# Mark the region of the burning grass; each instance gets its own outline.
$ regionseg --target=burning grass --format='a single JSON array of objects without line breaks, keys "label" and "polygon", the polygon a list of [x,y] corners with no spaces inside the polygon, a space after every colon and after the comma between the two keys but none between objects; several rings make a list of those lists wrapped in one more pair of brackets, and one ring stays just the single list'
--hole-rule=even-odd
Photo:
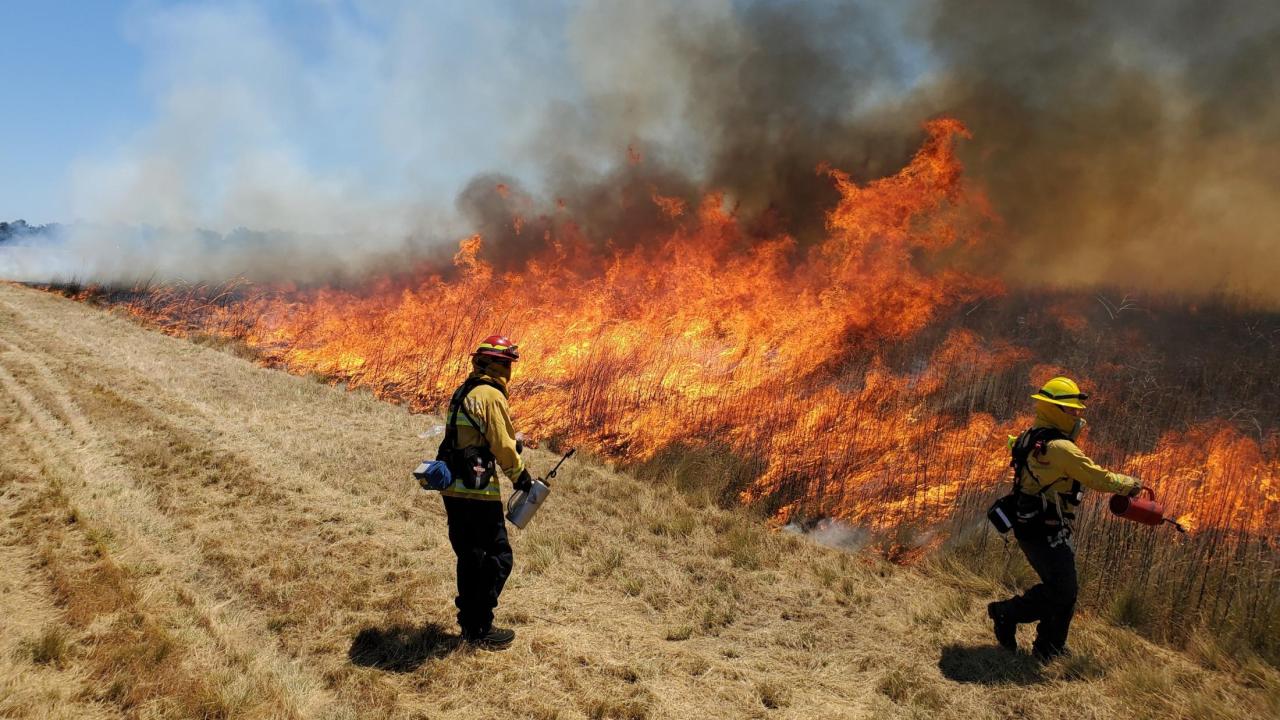
[{"label": "burning grass", "polygon": [[[926,141],[903,171],[862,186],[827,168],[840,200],[826,215],[827,236],[811,243],[745,226],[714,192],[651,229],[652,241],[621,247],[584,235],[568,207],[539,220],[546,236],[529,240],[527,265],[506,270],[478,236],[462,241],[452,267],[425,267],[397,278],[376,278],[359,288],[145,285],[131,289],[68,288],[78,297],[119,309],[167,332],[227,348],[292,372],[361,389],[419,411],[433,411],[462,375],[474,339],[501,330],[520,340],[525,355],[516,378],[514,408],[523,429],[564,444],[584,444],[644,476],[681,488],[697,507],[745,505],[778,525],[835,519],[871,533],[887,557],[914,562],[951,538],[963,543],[1008,475],[1005,438],[1029,424],[1027,390],[1057,373],[1075,376],[1094,395],[1085,449],[1103,464],[1141,477],[1193,530],[1187,539],[1114,521],[1091,503],[1078,533],[1086,603],[1100,609],[1131,596],[1133,612],[1120,613],[1153,636],[1180,642],[1197,626],[1245,637],[1273,638],[1280,595],[1280,391],[1272,380],[1280,350],[1280,317],[1233,301],[1168,298],[1009,289],[988,276],[949,268],[947,257],[977,244],[997,222],[979,192],[967,184],[952,147],[967,131],[953,120],[929,124]],[[562,537],[534,550],[535,567],[552,564],[572,542]],[[746,569],[757,563],[752,551],[729,543],[719,552]],[[1269,640],[1258,640],[1257,650],[1275,659]]]},{"label": "burning grass", "polygon": [[[1095,664],[1056,664],[1023,676],[1008,656],[993,657],[983,605],[997,594],[889,564],[872,554],[850,554],[767,529],[747,510],[705,505],[661,482],[642,482],[586,462],[567,465],[552,502],[527,532],[513,533],[517,566],[498,616],[520,632],[513,649],[498,655],[457,648],[451,617],[452,565],[438,502],[419,493],[404,473],[423,449],[416,432],[433,422],[367,396],[256,368],[228,355],[181,343],[46,294],[0,286],[0,433],[20,441],[0,444],[0,568],[0,712],[18,717],[414,717],[674,717],[845,716],[973,718],[1134,715],[1153,692],[1169,693],[1154,705],[1176,718],[1195,708],[1209,716],[1249,718],[1275,714],[1276,671],[1247,654],[1203,645],[1184,657],[1086,614],[1072,639]],[[64,629],[63,670],[19,650],[50,627]],[[550,454],[533,453],[534,469],[550,467]]]},{"label": "burning grass", "polygon": [[[1256,650],[1276,662],[1276,609],[1280,602],[1276,533],[1280,520],[1280,438],[1275,431],[1275,389],[1257,385],[1275,358],[1274,316],[1229,307],[1187,309],[1174,302],[1153,301],[1143,316],[1115,316],[1107,304],[1076,296],[1012,295],[986,302],[981,313],[955,313],[919,334],[840,367],[830,398],[815,405],[840,409],[802,427],[794,425],[795,398],[784,398],[781,413],[767,415],[773,435],[767,444],[741,443],[739,429],[730,424],[712,440],[685,436],[648,454],[618,449],[618,409],[601,406],[587,379],[565,380],[554,393],[581,394],[586,409],[561,414],[589,427],[601,449],[635,466],[641,476],[679,488],[697,505],[728,506],[742,500],[774,521],[834,518],[879,533],[875,543],[889,557],[908,562],[977,525],[987,504],[1004,488],[1006,454],[1002,439],[1025,424],[1026,387],[1056,372],[1090,368],[1084,382],[1103,391],[1093,410],[1085,447],[1100,462],[1141,477],[1192,530],[1187,537],[1120,523],[1092,502],[1080,525],[1080,553],[1086,605],[1106,610],[1121,596],[1131,598],[1139,615],[1126,620],[1154,638],[1182,643],[1196,626],[1252,640]],[[248,336],[187,329],[269,362],[287,362]],[[413,382],[372,386],[377,395],[423,408],[429,404]],[[531,364],[531,377],[518,379],[516,407],[523,419],[524,400],[549,391]],[[773,484],[765,480],[779,462],[765,453],[778,448],[797,459]],[[1174,341],[1158,337],[1174,324],[1192,328],[1177,338],[1181,353],[1164,352]],[[532,565],[538,569],[558,556],[554,547],[533,550]],[[368,374],[339,372],[334,381],[368,387]],[[1053,332],[1052,315],[1074,306],[1072,322]],[[680,524],[664,518],[652,532],[681,534]],[[748,567],[753,562],[749,548],[725,553]],[[744,408],[731,400],[725,420],[735,422]],[[581,439],[580,431],[560,432],[559,440]],[[669,411],[678,418],[684,407],[677,398]],[[697,427],[701,421],[690,416],[679,427]],[[290,369],[316,374],[305,362]],[[1058,358],[1048,366],[1034,358]],[[243,308],[223,298],[226,309]]]}]

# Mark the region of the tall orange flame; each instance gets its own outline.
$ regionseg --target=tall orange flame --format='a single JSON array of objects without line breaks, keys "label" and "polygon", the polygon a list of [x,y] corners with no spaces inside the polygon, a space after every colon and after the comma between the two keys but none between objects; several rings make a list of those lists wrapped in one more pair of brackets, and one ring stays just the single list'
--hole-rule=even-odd
[{"label": "tall orange flame", "polygon": [[[522,350],[512,402],[519,424],[531,434],[594,446],[606,454],[639,463],[678,443],[736,458],[741,501],[766,504],[778,521],[826,515],[877,527],[947,517],[967,498],[988,496],[1006,474],[1005,434],[1019,431],[1030,419],[1006,413],[1003,421],[989,410],[993,400],[1019,396],[1024,386],[1070,369],[1044,365],[1009,374],[1036,359],[1028,349],[952,328],[907,367],[889,360],[885,350],[920,336],[946,314],[1004,293],[1000,281],[950,269],[925,270],[941,251],[976,242],[995,219],[981,194],[966,185],[953,145],[968,132],[957,120],[939,119],[926,125],[926,141],[900,173],[861,185],[842,172],[823,168],[840,194],[821,242],[804,247],[787,234],[760,239],[747,232],[721,195],[709,192],[694,209],[654,188],[650,196],[668,222],[647,244],[598,250],[572,221],[559,222],[520,270],[501,273],[487,260],[480,236],[463,239],[449,269],[423,267],[411,283],[382,278],[361,289],[238,288],[225,300],[166,288],[132,301],[131,312],[176,331],[240,336],[271,362],[298,372],[321,373],[423,410],[436,408],[467,370],[467,354],[477,339],[499,331],[519,340]],[[1206,505],[1219,485],[1261,472],[1240,485],[1256,488],[1267,510],[1241,527],[1275,526],[1277,440],[1257,441],[1221,429],[1193,431],[1131,461],[1129,469],[1147,477],[1166,476],[1181,489],[1167,495],[1175,513]],[[1068,306],[1048,308],[1064,332],[1084,332],[1089,322]],[[1197,527],[1231,519],[1199,512]],[[1179,454],[1172,447],[1218,448]]]}]

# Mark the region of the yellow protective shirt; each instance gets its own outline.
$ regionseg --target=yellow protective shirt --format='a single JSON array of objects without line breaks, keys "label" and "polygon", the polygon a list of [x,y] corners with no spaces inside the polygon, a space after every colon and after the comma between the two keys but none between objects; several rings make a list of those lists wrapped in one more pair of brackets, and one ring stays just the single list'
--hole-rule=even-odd
[{"label": "yellow protective shirt", "polygon": [[[1128,494],[1139,486],[1139,481],[1133,477],[1109,471],[1101,467],[1084,454],[1072,440],[1058,439],[1045,443],[1045,452],[1041,455],[1032,452],[1028,458],[1027,470],[1022,471],[1019,477],[1019,487],[1022,492],[1033,495],[1041,494],[1047,501],[1056,505],[1061,511],[1070,512],[1072,508],[1064,507],[1060,493],[1067,493],[1071,491],[1073,481],[1077,481],[1086,488],[1111,493]],[[1033,427],[1056,427],[1061,430],[1060,425],[1038,415]]]},{"label": "yellow protective shirt", "polygon": [[[503,392],[489,385],[478,385],[464,399],[465,410],[481,427],[475,428],[462,412],[457,413],[457,443],[459,448],[487,446],[495,458],[498,466],[507,477],[514,481],[524,469],[524,464],[516,448],[515,432],[506,396]],[[499,484],[496,476],[487,487],[477,490],[468,490],[458,479],[442,493],[449,496],[501,501]],[[506,379],[477,370],[472,373],[473,378],[479,377],[506,387]]]}]

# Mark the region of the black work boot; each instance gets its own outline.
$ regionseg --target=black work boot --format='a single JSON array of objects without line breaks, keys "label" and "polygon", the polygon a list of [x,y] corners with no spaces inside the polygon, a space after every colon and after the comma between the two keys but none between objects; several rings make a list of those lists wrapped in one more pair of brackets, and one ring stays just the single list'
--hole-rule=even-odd
[{"label": "black work boot", "polygon": [[515,630],[490,626],[487,630],[471,632],[464,632],[463,637],[464,641],[481,649],[496,650],[505,649],[511,645],[515,637]]},{"label": "black work boot", "polygon": [[1007,618],[1003,610],[1003,602],[992,602],[987,605],[988,616],[993,622],[993,630],[998,643],[1002,647],[1015,653],[1018,649],[1016,634],[1017,628],[1017,623]]}]

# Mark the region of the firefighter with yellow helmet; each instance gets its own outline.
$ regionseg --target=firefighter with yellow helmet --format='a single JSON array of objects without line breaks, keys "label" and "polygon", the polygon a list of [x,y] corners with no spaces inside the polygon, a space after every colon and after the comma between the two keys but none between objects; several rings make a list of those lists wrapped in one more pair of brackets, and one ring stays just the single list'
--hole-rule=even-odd
[{"label": "firefighter with yellow helmet", "polygon": [[1032,427],[1010,441],[1015,491],[1010,497],[1016,515],[1012,522],[1015,538],[1041,582],[1019,596],[989,604],[988,609],[998,643],[1009,650],[1017,650],[1016,632],[1018,624],[1038,622],[1032,655],[1044,662],[1065,653],[1067,637],[1078,592],[1072,525],[1084,488],[1134,497],[1142,487],[1137,479],[1103,469],[1083,453],[1076,442],[1085,423],[1082,417],[1087,396],[1069,377],[1054,377],[1033,395],[1036,415]]},{"label": "firefighter with yellow helmet", "polygon": [[437,459],[447,463],[454,482],[442,491],[450,542],[457,558],[457,617],[464,641],[496,650],[510,645],[515,635],[513,630],[493,626],[494,610],[513,565],[513,553],[508,539],[496,471],[499,467],[517,489],[528,490],[533,481],[520,456],[521,444],[514,429],[507,398],[512,366],[519,358],[517,345],[504,336],[494,335],[485,339],[472,354],[472,372],[451,398],[446,419],[446,431]]}]

